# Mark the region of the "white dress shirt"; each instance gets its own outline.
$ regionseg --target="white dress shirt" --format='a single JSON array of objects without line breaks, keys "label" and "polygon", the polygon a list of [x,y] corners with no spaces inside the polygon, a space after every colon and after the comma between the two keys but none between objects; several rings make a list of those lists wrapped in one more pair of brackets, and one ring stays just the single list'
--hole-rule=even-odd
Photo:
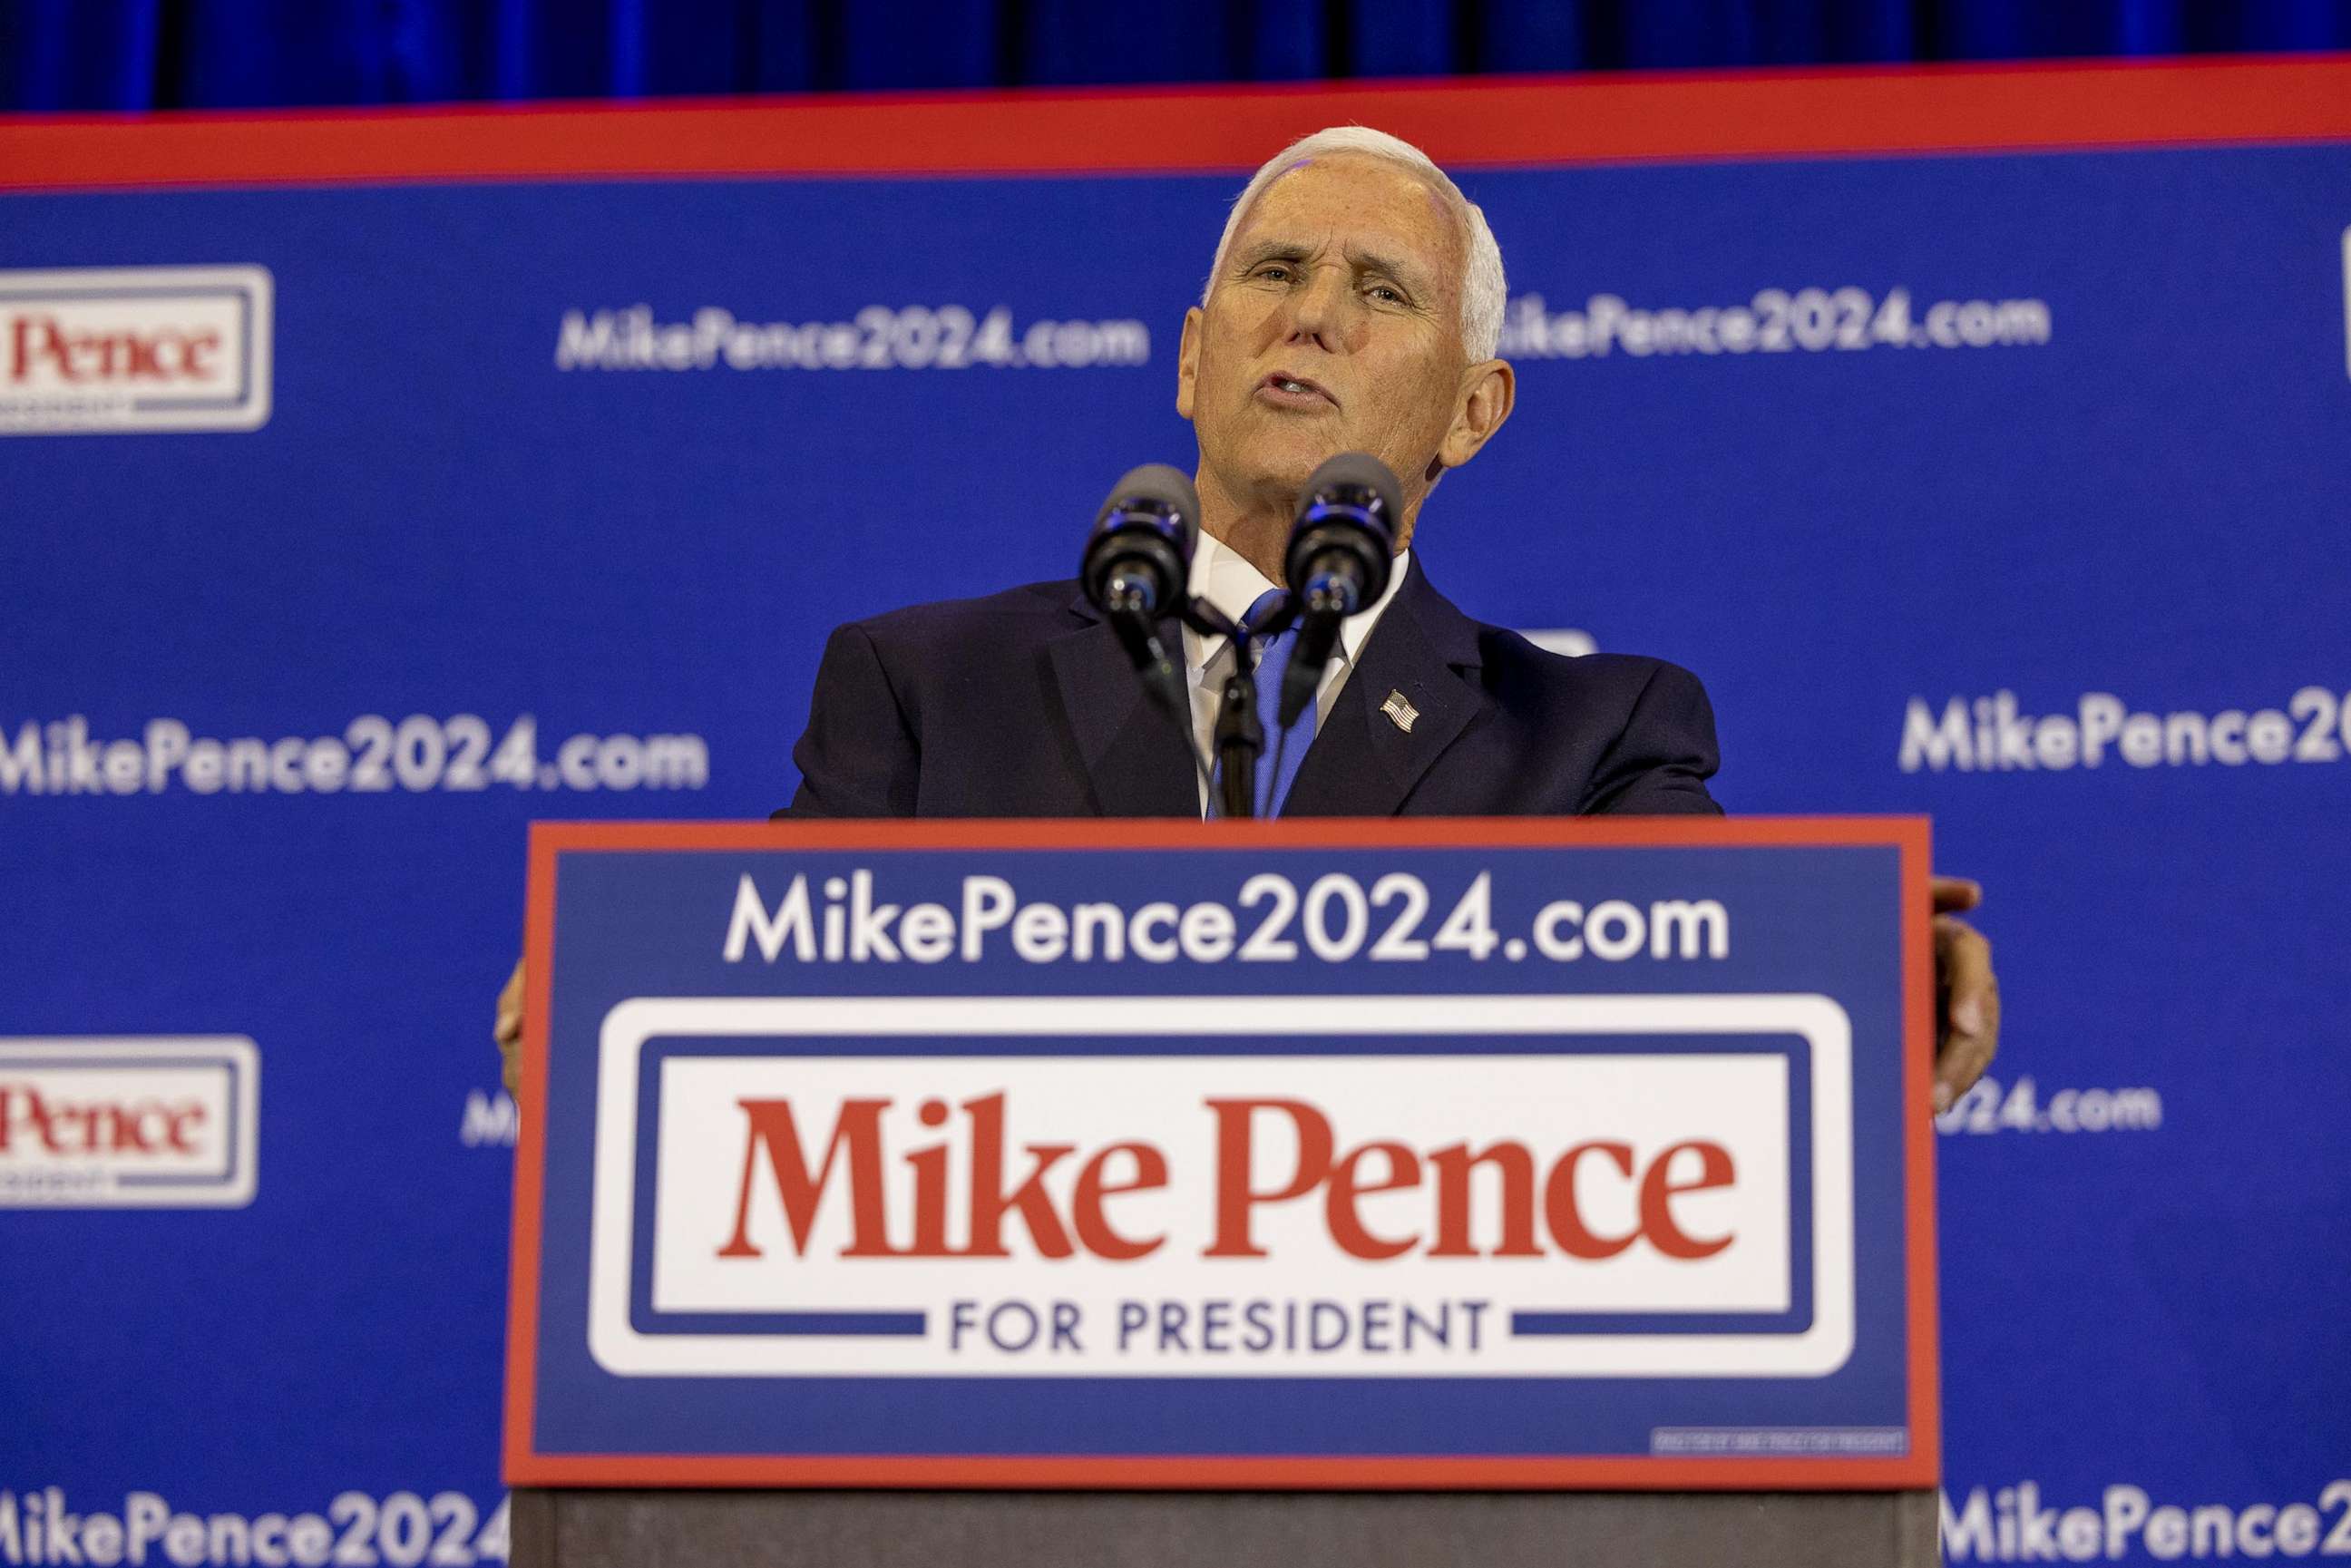
[{"label": "white dress shirt", "polygon": [[[1204,531],[1197,539],[1189,577],[1189,591],[1237,622],[1259,596],[1276,586],[1241,555]],[[1236,655],[1229,637],[1204,635],[1186,626],[1183,634],[1194,731],[1202,754],[1214,763],[1214,734],[1224,682],[1233,671]],[[1410,558],[1407,550],[1396,554],[1388,585],[1379,600],[1366,611],[1342,622],[1339,643],[1323,672],[1316,692],[1315,727],[1325,719],[1382,615],[1405,583]],[[1209,805],[1207,785],[1200,780],[1198,792],[1204,817]],[[1264,718],[1270,748],[1275,722],[1270,713]]]}]

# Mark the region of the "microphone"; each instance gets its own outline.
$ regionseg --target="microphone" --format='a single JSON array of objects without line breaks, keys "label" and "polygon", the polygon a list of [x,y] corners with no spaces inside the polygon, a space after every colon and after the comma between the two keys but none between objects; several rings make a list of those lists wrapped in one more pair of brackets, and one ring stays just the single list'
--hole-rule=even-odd
[{"label": "microphone", "polygon": [[1401,515],[1400,488],[1395,475],[1380,460],[1363,453],[1343,453],[1324,462],[1308,479],[1284,559],[1287,585],[1302,618],[1300,638],[1282,679],[1278,713],[1279,726],[1285,732],[1311,702],[1337,643],[1342,622],[1374,605],[1387,589],[1392,573],[1396,526]]},{"label": "microphone", "polygon": [[1172,465],[1154,464],[1135,467],[1121,477],[1098,513],[1081,559],[1080,579],[1087,599],[1113,626],[1150,695],[1177,726],[1203,780],[1210,774],[1193,732],[1186,679],[1166,651],[1156,624],[1163,616],[1185,613],[1191,604],[1187,581],[1199,530],[1197,496],[1191,479]]},{"label": "microphone", "polygon": [[1197,497],[1190,478],[1168,465],[1152,464],[1132,469],[1118,481],[1098,514],[1082,555],[1080,574],[1085,593],[1096,609],[1113,620],[1139,616],[1145,624],[1186,604],[1189,570],[1199,529]]}]

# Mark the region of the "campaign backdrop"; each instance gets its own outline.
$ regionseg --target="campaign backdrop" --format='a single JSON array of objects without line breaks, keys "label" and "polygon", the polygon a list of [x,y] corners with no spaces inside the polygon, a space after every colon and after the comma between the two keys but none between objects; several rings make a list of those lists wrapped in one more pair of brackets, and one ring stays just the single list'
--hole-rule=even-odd
[{"label": "campaign backdrop", "polygon": [[[1086,172],[1100,148],[1039,144],[1040,174],[464,180],[15,193],[0,207],[0,1563],[73,1561],[464,1563],[504,1552],[498,1400],[514,1116],[489,1040],[493,998],[519,946],[527,821],[753,817],[783,804],[826,630],[893,606],[1068,575],[1105,487],[1132,464],[1194,455],[1174,402],[1176,338],[1249,156],[1211,173]],[[1464,610],[1562,650],[1653,653],[1698,672],[1717,706],[1729,812],[1929,812],[1938,868],[1982,879],[2006,1009],[2000,1061],[1938,1126],[1948,1549],[1954,1561],[2351,1554],[2351,971],[2344,947],[2351,847],[2351,142],[2174,145],[1582,164],[1487,154],[1460,175],[1503,246],[1520,409],[1491,447],[1431,498],[1415,556]]]}]

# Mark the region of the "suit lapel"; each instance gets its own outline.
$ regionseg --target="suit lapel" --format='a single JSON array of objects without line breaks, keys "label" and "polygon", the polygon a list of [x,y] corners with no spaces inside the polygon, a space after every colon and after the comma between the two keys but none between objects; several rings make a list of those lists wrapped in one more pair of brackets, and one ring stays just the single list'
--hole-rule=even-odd
[{"label": "suit lapel", "polygon": [[1072,738],[1091,790],[1092,809],[1105,817],[1199,816],[1196,770],[1184,737],[1164,713],[1147,700],[1115,632],[1081,596],[1071,607],[1085,624],[1048,643],[1047,652]]},{"label": "suit lapel", "polygon": [[[1476,624],[1428,585],[1416,556],[1406,583],[1384,612],[1300,767],[1282,813],[1287,817],[1394,815],[1433,763],[1489,702],[1473,674],[1480,666]],[[1399,727],[1382,709],[1392,692],[1401,693],[1416,712],[1409,730]]]}]

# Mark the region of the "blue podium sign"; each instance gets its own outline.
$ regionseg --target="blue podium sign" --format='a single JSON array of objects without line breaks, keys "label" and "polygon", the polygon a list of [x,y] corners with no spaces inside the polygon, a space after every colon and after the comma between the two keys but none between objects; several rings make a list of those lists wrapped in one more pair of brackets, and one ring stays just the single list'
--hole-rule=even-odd
[{"label": "blue podium sign", "polygon": [[1928,1487],[1938,1479],[1928,1075],[1931,1034],[1923,821],[536,825],[527,938],[533,993],[517,1194],[506,1463],[516,1484],[1706,1488]]}]

